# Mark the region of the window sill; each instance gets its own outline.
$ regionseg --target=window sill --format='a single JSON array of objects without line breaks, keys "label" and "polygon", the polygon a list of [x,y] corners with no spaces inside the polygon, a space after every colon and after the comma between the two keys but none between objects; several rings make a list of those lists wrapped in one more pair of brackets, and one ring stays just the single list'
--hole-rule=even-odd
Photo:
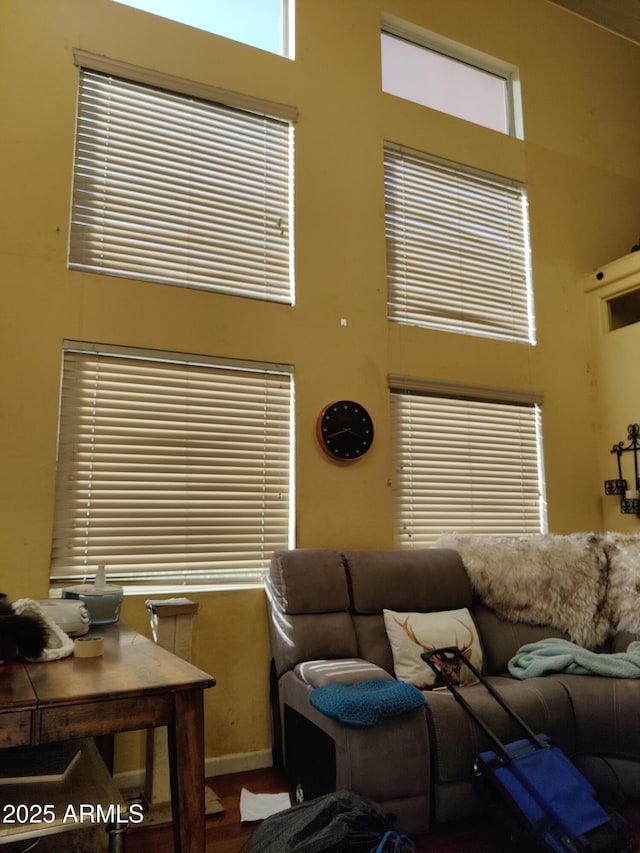
[{"label": "window sill", "polygon": [[[144,596],[149,597],[160,596],[183,597],[198,593],[226,592],[231,591],[263,589],[263,584],[258,582],[244,583],[230,583],[205,583],[190,585],[146,584],[129,584],[122,587],[124,597]],[[62,595],[62,590],[72,584],[71,583],[50,585],[49,594],[49,599],[60,599]]]}]

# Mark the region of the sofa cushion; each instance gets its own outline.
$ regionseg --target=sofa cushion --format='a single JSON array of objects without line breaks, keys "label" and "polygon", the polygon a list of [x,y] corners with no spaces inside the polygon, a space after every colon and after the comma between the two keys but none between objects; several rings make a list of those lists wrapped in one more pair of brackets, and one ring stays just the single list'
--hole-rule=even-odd
[{"label": "sofa cushion", "polygon": [[[445,687],[425,693],[427,704],[434,777],[438,784],[472,779],[474,760],[479,752],[494,748],[491,741]],[[545,678],[535,678],[522,682],[506,677],[492,677],[490,682],[513,709],[535,732],[548,734],[555,745],[572,754],[575,747],[574,722],[573,710],[567,693],[556,680]],[[504,744],[523,738],[522,729],[507,716],[505,712],[481,684],[463,687],[462,694],[468,703]]]},{"label": "sofa cushion", "polygon": [[556,681],[564,685],[573,704],[576,734],[576,750],[581,753],[596,753],[603,756],[640,760],[640,682],[636,679],[624,679],[559,673],[544,677],[550,681]]},{"label": "sofa cushion", "polygon": [[[470,656],[471,661],[478,669],[482,669],[482,652],[477,631],[468,608],[462,608],[457,610],[428,613],[401,613],[385,609],[383,613],[387,635],[392,649],[395,674],[398,679],[408,682],[422,689],[431,689],[436,682],[436,675],[428,664],[420,657],[423,652],[446,646],[456,646]],[[465,684],[473,683],[476,679],[472,672],[457,659],[455,670],[450,673],[454,683]]]},{"label": "sofa cushion", "polygon": [[321,613],[344,611],[349,610],[349,595],[344,567],[339,552],[328,549],[299,549],[286,551],[277,551],[272,555],[269,578],[272,594],[280,610],[288,614]]},{"label": "sofa cushion", "polygon": [[353,624],[357,642],[358,655],[372,662],[382,668],[395,677],[392,654],[384,623],[382,612],[367,615],[353,614]]},{"label": "sofa cushion", "polygon": [[347,551],[343,553],[348,572],[354,611],[359,614],[381,614],[384,608],[402,612],[411,611],[425,612],[451,610],[471,605],[471,586],[459,555],[455,551],[440,549],[422,549],[402,551]]},{"label": "sofa cushion", "polygon": [[[354,658],[358,656],[356,640],[352,622],[349,613],[343,612],[320,614],[285,614],[269,602],[270,617],[269,624],[272,654],[278,676],[289,669],[293,669],[298,663],[309,660]],[[269,586],[266,586],[268,601],[271,595]]]},{"label": "sofa cushion", "polygon": [[568,634],[552,627],[510,622],[499,618],[495,612],[476,599],[473,608],[473,613],[482,641],[484,656],[485,669],[488,674],[495,675],[506,674],[508,662],[523,645],[551,637],[557,638],[568,639]]},{"label": "sofa cushion", "polygon": [[610,647],[606,650],[614,653],[626,651],[630,643],[636,641],[640,641],[640,633],[633,633],[626,631],[616,632],[611,638]]}]

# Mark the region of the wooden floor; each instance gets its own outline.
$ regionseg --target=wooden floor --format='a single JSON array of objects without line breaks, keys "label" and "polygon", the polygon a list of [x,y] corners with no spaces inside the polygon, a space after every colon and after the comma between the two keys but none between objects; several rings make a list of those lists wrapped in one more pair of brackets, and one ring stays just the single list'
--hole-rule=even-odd
[{"label": "wooden floor", "polygon": [[[209,779],[208,783],[216,793],[225,809],[224,814],[207,817],[207,840],[206,853],[238,853],[246,840],[252,833],[256,826],[241,823],[239,807],[240,791],[243,786],[253,793],[274,793],[287,791],[287,785],[283,776],[278,770],[271,768]],[[500,853],[506,849],[490,822],[480,819],[466,820],[435,827],[426,836],[413,838],[418,853]],[[143,828],[132,827],[125,833],[125,853],[174,853],[171,826]],[[640,803],[636,803],[623,811],[635,830],[636,849],[640,850]]]}]

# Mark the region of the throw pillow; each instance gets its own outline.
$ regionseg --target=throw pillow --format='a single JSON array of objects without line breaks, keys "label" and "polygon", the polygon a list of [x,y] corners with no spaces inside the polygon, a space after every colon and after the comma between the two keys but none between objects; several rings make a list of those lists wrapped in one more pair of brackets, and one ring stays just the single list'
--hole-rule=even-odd
[{"label": "throw pillow", "polygon": [[[482,670],[483,656],[477,631],[470,613],[466,607],[458,610],[427,613],[400,613],[389,610],[383,610],[384,621],[393,656],[395,674],[398,679],[415,685],[421,689],[429,689],[440,686],[432,669],[420,658],[423,652],[446,646],[457,646],[478,670]],[[437,667],[445,667],[445,671],[454,684],[461,685],[476,682],[475,676],[458,658],[436,661]]]}]

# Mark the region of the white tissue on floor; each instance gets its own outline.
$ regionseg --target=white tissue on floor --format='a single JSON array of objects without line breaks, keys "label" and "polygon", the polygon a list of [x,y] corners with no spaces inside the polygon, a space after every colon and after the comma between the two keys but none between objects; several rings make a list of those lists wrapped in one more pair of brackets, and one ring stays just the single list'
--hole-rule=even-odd
[{"label": "white tissue on floor", "polygon": [[243,787],[241,790],[240,801],[240,816],[242,822],[248,822],[262,820],[278,812],[282,811],[291,807],[290,797],[288,793],[265,794],[256,794],[251,792]]}]

